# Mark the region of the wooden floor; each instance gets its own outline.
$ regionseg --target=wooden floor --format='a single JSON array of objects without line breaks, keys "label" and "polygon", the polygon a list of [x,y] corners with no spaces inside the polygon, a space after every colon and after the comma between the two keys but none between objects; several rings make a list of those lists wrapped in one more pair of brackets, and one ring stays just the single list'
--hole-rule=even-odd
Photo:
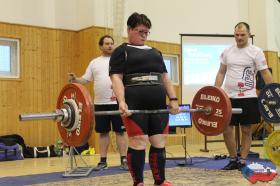
[{"label": "wooden floor", "polygon": [[[44,173],[59,172],[65,171],[66,167],[68,164],[68,158],[66,155],[65,157],[43,158],[34,158],[14,161],[10,161],[0,162],[0,177],[11,176],[27,175]],[[209,143],[208,148],[209,152],[202,152],[199,150],[204,148],[204,144],[196,145],[187,145],[187,151],[188,155],[192,157],[196,156],[211,157],[218,154],[227,154],[224,143],[222,142],[217,142],[215,143]],[[184,148],[180,144],[175,146],[167,146],[166,151],[167,149],[167,157],[184,157]],[[115,152],[109,153],[108,158],[108,162],[109,166],[114,166],[119,165],[119,154]],[[89,156],[82,156],[88,165],[94,166],[98,163],[99,159],[99,154]],[[263,147],[252,147],[251,151],[259,153],[261,158],[263,158]],[[82,166],[82,161],[80,161],[78,157],[76,157],[78,164]],[[261,143],[260,141],[256,143]]]}]

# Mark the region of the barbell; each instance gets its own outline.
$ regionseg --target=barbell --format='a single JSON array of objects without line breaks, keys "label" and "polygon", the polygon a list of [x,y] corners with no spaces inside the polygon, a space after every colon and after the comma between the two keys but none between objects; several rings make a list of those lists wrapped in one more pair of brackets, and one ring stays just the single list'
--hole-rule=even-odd
[{"label": "barbell", "polygon": [[[18,118],[22,121],[31,120],[56,120],[59,132],[64,143],[70,146],[80,146],[87,142],[92,132],[94,121],[94,115],[116,115],[122,113],[119,111],[100,111],[94,112],[94,106],[89,93],[84,86],[76,83],[72,83],[64,86],[59,95],[57,102],[56,111],[45,113],[20,114]],[[193,112],[192,117],[193,122],[198,131],[207,136],[212,136],[221,134],[229,124],[231,119],[232,114],[237,114],[242,113],[242,109],[238,108],[232,108],[230,100],[224,91],[220,88],[212,86],[207,86],[200,89],[195,95],[192,102],[192,108],[190,109],[181,110],[181,112]],[[279,121],[279,94],[273,92],[278,92],[279,84],[272,84],[268,87],[266,87],[265,92],[260,94],[262,96],[259,100],[259,107],[264,107],[263,111],[260,109],[263,116],[265,115],[264,119],[268,119],[274,121]],[[130,110],[131,114],[144,113],[168,113],[169,109],[164,109],[160,110]]]},{"label": "barbell", "polygon": [[[40,113],[20,114],[18,118],[22,121],[31,120],[56,120],[59,132],[64,143],[70,146],[79,146],[87,142],[91,134],[94,123],[94,116],[101,115],[117,115],[122,113],[119,111],[94,111],[94,105],[90,95],[85,86],[75,83],[65,85],[58,96],[56,109],[54,112],[44,113]],[[229,123],[231,118],[232,113],[242,113],[242,109],[236,108],[231,109],[231,103],[225,92],[221,88],[210,86],[206,86],[199,90],[194,97],[192,104],[193,108],[189,109],[181,110],[181,112],[193,112],[193,122],[197,129],[204,135],[217,135],[223,132],[225,128]],[[168,113],[169,109],[163,109],[159,110],[130,110],[131,114],[144,113]]]}]

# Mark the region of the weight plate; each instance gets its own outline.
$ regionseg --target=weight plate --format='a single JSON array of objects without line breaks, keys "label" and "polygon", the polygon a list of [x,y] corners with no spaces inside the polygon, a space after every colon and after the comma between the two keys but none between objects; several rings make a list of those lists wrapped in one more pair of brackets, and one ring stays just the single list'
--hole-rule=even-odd
[{"label": "weight plate", "polygon": [[57,109],[61,109],[66,101],[68,104],[72,104],[73,112],[75,113],[75,117],[70,118],[72,120],[74,128],[68,131],[61,122],[58,122],[57,125],[60,135],[65,144],[72,146],[80,146],[86,143],[91,135],[94,122],[94,116],[92,106],[91,96],[87,90],[84,86],[76,83],[72,83],[66,85],[61,91],[57,101]]},{"label": "weight plate", "polygon": [[280,123],[280,104],[279,100],[280,94],[280,84],[274,83],[273,83],[265,86],[260,92],[258,98],[258,103],[260,112],[264,120],[268,122],[275,123]]},{"label": "weight plate", "polygon": [[196,94],[193,99],[192,106],[192,108],[196,109],[205,108],[211,108],[211,113],[207,114],[204,112],[195,112],[191,115],[193,115],[193,120],[194,124],[199,131],[203,134],[208,136],[212,136],[221,134],[229,124],[231,119],[232,113],[232,109],[230,100],[227,95],[221,88],[212,86],[208,86],[201,88]]},{"label": "weight plate", "polygon": [[265,143],[265,151],[270,160],[275,164],[279,166],[280,166],[280,130],[277,130],[273,132],[268,136],[268,138]]}]

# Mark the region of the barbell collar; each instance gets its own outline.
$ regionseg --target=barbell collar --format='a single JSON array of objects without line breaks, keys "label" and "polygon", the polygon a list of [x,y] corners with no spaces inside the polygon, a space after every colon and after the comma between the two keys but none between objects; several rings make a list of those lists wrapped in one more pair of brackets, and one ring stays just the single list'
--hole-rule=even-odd
[{"label": "barbell collar", "polygon": [[232,108],[232,114],[242,114],[243,111],[242,108]]},{"label": "barbell collar", "polygon": [[277,106],[277,101],[275,100],[263,100],[263,104],[264,103],[269,106]]},{"label": "barbell collar", "polygon": [[275,151],[279,151],[280,153],[280,146],[275,146],[271,148],[273,149],[271,150]]}]

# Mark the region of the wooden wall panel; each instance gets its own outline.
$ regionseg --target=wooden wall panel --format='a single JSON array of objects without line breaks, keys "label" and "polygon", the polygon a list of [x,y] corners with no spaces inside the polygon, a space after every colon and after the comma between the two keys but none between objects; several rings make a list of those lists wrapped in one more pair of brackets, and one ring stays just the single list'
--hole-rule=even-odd
[{"label": "wooden wall panel", "polygon": [[[3,135],[16,133],[22,135],[29,146],[44,146],[52,144],[60,137],[57,130],[56,123],[52,121],[39,121],[19,122],[18,117],[19,113],[42,112],[54,111],[58,95],[63,86],[67,83],[67,72],[75,72],[79,77],[83,74],[90,61],[101,54],[98,45],[98,41],[101,36],[105,34],[112,34],[112,30],[99,27],[91,27],[78,32],[62,30],[3,23],[0,23],[0,37],[16,38],[20,39],[20,61],[21,75],[20,79],[13,80],[7,79],[0,79],[0,135]],[[148,41],[147,44],[157,48],[164,54],[178,55],[179,59],[179,72],[181,73],[181,53],[180,45],[176,44],[154,41]],[[279,83],[280,75],[279,59],[276,52],[266,51],[265,54],[267,58],[269,66],[273,68],[273,77],[275,81]],[[203,137],[194,127],[186,129],[187,143],[203,143]],[[98,135],[93,131],[92,135],[89,141],[91,145],[95,147],[98,153]],[[181,136],[173,137],[168,138],[168,144],[181,144]],[[110,151],[116,151],[115,136],[111,134],[111,144]],[[181,86],[175,86],[177,96],[181,99]],[[93,97],[94,96],[93,87],[90,83],[87,87]],[[223,137],[219,136],[217,137],[210,137],[210,139],[220,139]],[[181,75],[179,73],[180,81],[181,83]],[[178,130],[178,133],[183,132]]]},{"label": "wooden wall panel", "polygon": [[0,23],[0,37],[16,38],[20,39],[20,64],[21,72],[20,79],[0,79],[0,116],[0,135],[14,134],[14,133],[22,135],[25,141],[28,146],[45,146],[56,143],[54,142],[60,138],[57,130],[56,123],[52,121],[41,121],[19,122],[18,117],[19,113],[40,112],[44,112],[53,111],[56,106],[56,100],[61,89],[67,82],[67,73],[71,67],[74,61],[77,61],[77,33],[72,31],[67,31],[36,27],[12,24]]},{"label": "wooden wall panel", "polygon": [[274,82],[278,82],[279,84],[280,80],[280,62],[278,57],[278,53],[273,51],[264,51],[268,64],[268,66],[272,68],[272,74]]}]

